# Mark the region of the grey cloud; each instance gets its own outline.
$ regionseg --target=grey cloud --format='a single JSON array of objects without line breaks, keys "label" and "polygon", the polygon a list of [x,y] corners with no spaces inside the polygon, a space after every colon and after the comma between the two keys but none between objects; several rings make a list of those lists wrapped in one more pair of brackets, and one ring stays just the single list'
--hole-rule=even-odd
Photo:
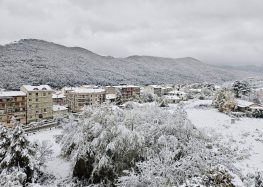
[{"label": "grey cloud", "polygon": [[37,38],[55,42],[69,46],[78,46],[86,48],[100,54],[121,57],[137,54],[140,55],[154,55],[170,57],[178,57],[191,56],[199,59],[207,63],[216,64],[252,64],[263,65],[263,49],[262,45],[263,39],[263,14],[262,10],[263,4],[263,0],[183,0],[72,0],[0,0],[0,43],[5,44],[23,38]]}]

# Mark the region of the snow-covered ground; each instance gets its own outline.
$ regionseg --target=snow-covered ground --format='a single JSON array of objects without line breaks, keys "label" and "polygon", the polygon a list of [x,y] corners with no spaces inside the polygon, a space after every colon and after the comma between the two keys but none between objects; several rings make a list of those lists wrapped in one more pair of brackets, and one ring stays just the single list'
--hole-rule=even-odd
[{"label": "snow-covered ground", "polygon": [[[202,129],[207,135],[220,137],[221,144],[225,142],[230,143],[231,147],[238,155],[241,151],[242,154],[247,155],[247,157],[241,158],[236,164],[237,168],[239,168],[242,173],[246,175],[248,173],[254,173],[257,171],[263,171],[263,119],[245,118],[241,118],[233,123],[231,123],[231,117],[225,114],[219,112],[211,106],[212,102],[211,100],[190,100],[192,101],[185,102],[184,106],[192,123],[198,128]],[[64,160],[59,157],[60,151],[61,150],[60,145],[55,142],[55,135],[59,135],[62,131],[61,129],[50,129],[46,130],[43,130],[34,134],[29,134],[28,137],[31,142],[36,141],[34,140],[43,141],[47,140],[53,144],[52,148],[54,152],[51,159],[46,163],[47,167],[46,170],[57,178],[56,183],[60,181],[69,177],[71,173],[72,169],[70,163]],[[173,110],[178,104],[170,106],[169,110]]]},{"label": "snow-covered ground", "polygon": [[234,123],[231,123],[231,117],[225,114],[218,112],[217,109],[210,107],[198,107],[199,104],[211,105],[212,101],[210,100],[202,101],[198,100],[193,102],[188,102],[185,107],[189,117],[193,124],[197,127],[202,129],[209,135],[221,134],[222,142],[226,141],[230,141],[235,146],[240,149],[244,149],[247,150],[250,156],[244,159],[237,163],[238,168],[245,174],[250,172],[255,173],[255,171],[263,171],[263,119],[247,118],[242,118]]},{"label": "snow-covered ground", "polygon": [[[70,163],[59,157],[60,152],[61,148],[59,144],[55,142],[55,135],[57,135],[61,134],[62,130],[62,129],[53,128],[53,129],[42,130],[38,132],[28,134],[28,138],[31,142],[38,141],[42,142],[43,141],[49,141],[53,146],[52,145],[53,154],[50,160],[46,162],[46,171],[51,174],[52,174],[56,177],[56,181],[55,182],[65,179],[70,176],[71,171],[71,167]],[[56,186],[56,184],[52,184],[51,186]]]}]

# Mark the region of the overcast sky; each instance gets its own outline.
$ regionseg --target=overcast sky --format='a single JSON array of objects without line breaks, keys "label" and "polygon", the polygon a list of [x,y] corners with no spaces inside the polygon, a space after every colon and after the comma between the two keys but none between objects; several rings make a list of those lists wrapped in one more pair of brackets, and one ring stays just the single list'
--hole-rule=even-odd
[{"label": "overcast sky", "polygon": [[250,64],[263,65],[263,0],[0,0],[0,44],[6,44],[24,38],[35,38],[50,41],[68,46],[80,46],[102,55],[109,55],[117,57],[125,57],[131,55],[146,55],[170,57],[182,57],[191,56],[207,63],[218,64]]}]

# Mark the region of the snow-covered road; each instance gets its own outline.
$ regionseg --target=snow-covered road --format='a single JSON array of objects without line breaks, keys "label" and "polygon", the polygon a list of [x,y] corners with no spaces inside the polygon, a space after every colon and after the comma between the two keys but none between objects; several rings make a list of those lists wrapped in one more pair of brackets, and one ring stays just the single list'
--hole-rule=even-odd
[{"label": "snow-covered road", "polygon": [[56,181],[62,180],[70,176],[71,172],[71,167],[70,163],[59,157],[60,152],[61,148],[59,144],[55,142],[55,135],[57,135],[61,134],[62,129],[54,128],[50,130],[49,129],[43,130],[39,132],[29,134],[28,137],[31,142],[38,141],[42,142],[43,141],[49,141],[53,146],[52,145],[53,154],[51,159],[47,162],[46,163],[46,168],[47,172],[54,175],[57,179]]}]

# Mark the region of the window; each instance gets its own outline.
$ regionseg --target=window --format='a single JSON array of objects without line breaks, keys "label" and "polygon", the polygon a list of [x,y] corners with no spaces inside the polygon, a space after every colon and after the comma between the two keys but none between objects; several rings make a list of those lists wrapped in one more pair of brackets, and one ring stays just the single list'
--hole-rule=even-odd
[{"label": "window", "polygon": [[44,109],[44,112],[46,112],[46,109]]},{"label": "window", "polygon": [[30,97],[32,94],[33,93],[29,93]]},{"label": "window", "polygon": [[36,102],[38,102],[38,99],[36,99]]},{"label": "window", "polygon": [[36,93],[36,96],[38,96],[38,93]]},{"label": "window", "polygon": [[32,99],[29,99],[29,101],[32,101]]},{"label": "window", "polygon": [[43,96],[46,96],[46,93],[43,93]]}]

